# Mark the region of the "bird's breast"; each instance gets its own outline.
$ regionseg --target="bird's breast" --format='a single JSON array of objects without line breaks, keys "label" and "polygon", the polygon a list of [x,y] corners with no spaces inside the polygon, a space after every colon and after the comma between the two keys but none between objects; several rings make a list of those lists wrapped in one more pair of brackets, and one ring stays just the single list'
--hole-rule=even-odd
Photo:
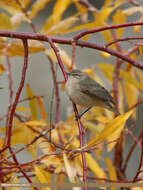
[{"label": "bird's breast", "polygon": [[68,79],[68,81],[66,83],[66,92],[69,97],[74,103],[84,107],[88,107],[93,105],[93,101],[91,97],[88,95],[82,92],[79,85],[78,80],[79,79]]}]

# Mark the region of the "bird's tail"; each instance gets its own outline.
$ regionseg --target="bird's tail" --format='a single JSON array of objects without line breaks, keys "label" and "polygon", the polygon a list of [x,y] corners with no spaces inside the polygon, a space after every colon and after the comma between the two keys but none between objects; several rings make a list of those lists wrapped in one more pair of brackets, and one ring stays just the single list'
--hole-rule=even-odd
[{"label": "bird's tail", "polygon": [[112,111],[118,115],[116,116],[120,115],[120,112],[119,111],[115,109],[115,107],[110,104],[108,104],[108,108],[111,112]]}]

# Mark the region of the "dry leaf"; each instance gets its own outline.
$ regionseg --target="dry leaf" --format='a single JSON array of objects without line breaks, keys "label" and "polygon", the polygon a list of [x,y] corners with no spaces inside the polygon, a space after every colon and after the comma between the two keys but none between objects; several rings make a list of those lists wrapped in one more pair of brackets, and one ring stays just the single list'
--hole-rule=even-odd
[{"label": "dry leaf", "polygon": [[97,143],[99,143],[107,139],[108,139],[108,141],[112,140],[117,138],[117,133],[119,138],[120,134],[124,127],[126,121],[130,116],[133,112],[133,110],[132,110],[130,111],[118,116],[114,119],[109,122],[99,134],[96,138],[90,141],[87,146],[84,147],[87,148],[88,148],[96,144]]}]

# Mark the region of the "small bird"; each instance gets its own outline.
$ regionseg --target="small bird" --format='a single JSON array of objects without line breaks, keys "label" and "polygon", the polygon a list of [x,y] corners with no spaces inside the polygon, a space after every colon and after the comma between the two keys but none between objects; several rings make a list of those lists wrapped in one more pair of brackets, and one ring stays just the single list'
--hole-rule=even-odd
[{"label": "small bird", "polygon": [[79,118],[90,109],[94,106],[97,106],[105,108],[111,111],[116,113],[117,115],[121,114],[115,109],[115,102],[114,102],[112,97],[108,91],[101,85],[97,82],[88,76],[88,75],[81,71],[77,69],[73,69],[70,73],[67,73],[68,77],[68,79],[66,83],[66,92],[69,97],[72,101],[72,102],[81,106],[87,108],[80,116],[79,114]]}]

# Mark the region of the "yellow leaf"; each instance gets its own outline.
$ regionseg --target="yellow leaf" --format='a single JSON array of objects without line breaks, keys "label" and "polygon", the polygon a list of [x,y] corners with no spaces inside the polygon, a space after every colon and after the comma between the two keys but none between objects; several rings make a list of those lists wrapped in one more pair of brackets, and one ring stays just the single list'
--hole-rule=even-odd
[{"label": "yellow leaf", "polygon": [[124,86],[122,85],[122,81],[119,81],[119,109],[121,113],[124,113],[125,112],[124,107],[124,100],[125,96],[124,91]]},{"label": "yellow leaf", "polygon": [[75,5],[77,9],[80,13],[80,14],[84,14],[87,13],[88,9],[84,6],[78,2],[76,0]]},{"label": "yellow leaf", "polygon": [[41,33],[46,33],[44,34],[51,35],[62,34],[70,32],[70,29],[69,28],[78,20],[80,20],[77,17],[77,13],[76,15],[66,18],[57,23],[54,23],[54,20],[53,15],[49,17],[48,18],[44,25],[43,26],[41,30]]},{"label": "yellow leaf", "polygon": [[[121,24],[126,22],[126,18],[123,13],[121,9],[118,9],[112,17],[113,18],[113,22],[116,24]],[[122,36],[123,34],[124,28],[120,28],[116,30],[116,33],[118,38]]]},{"label": "yellow leaf", "polygon": [[135,70],[135,72],[138,78],[141,85],[143,86],[143,75],[141,71],[137,70]]},{"label": "yellow leaf", "polygon": [[104,3],[100,12],[94,12],[94,16],[97,24],[98,26],[102,26],[105,25],[107,20],[112,12],[118,7],[125,2],[123,1],[125,0],[118,0],[114,1],[114,2],[110,0],[106,0]]},{"label": "yellow leaf", "polygon": [[112,82],[113,78],[113,76],[114,66],[110,64],[106,63],[101,63],[97,64],[97,65],[107,78]]},{"label": "yellow leaf", "polygon": [[0,7],[5,10],[7,11],[12,15],[13,15],[18,12],[21,12],[21,8],[19,6],[16,2],[17,1],[10,0],[6,0],[8,1],[4,0],[6,1],[0,0]]},{"label": "yellow leaf", "polygon": [[[42,183],[51,183],[51,174],[50,173],[45,171],[42,167],[38,166],[36,166],[35,169],[35,174],[39,180],[41,184]],[[45,187],[41,189],[45,190],[50,190],[50,188],[48,187]]]},{"label": "yellow leaf", "polygon": [[143,87],[138,81],[134,79],[130,73],[131,72],[123,71],[125,70],[120,70],[120,77],[127,81],[128,82],[133,85],[140,90],[143,91]]},{"label": "yellow leaf", "polygon": [[6,38],[2,37],[4,38],[1,37],[0,40],[0,50],[4,49],[5,47],[6,42],[7,42]]},{"label": "yellow leaf", "polygon": [[86,162],[87,164],[90,169],[94,174],[96,177],[102,178],[106,178],[106,175],[104,171],[93,158],[90,154],[86,153],[85,152]]},{"label": "yellow leaf", "polygon": [[62,50],[59,51],[63,64],[67,67],[67,69],[68,71],[71,67],[71,59],[69,55],[68,55],[66,51]]},{"label": "yellow leaf", "polygon": [[127,9],[123,10],[123,14],[127,15],[128,16],[129,16],[137,12],[143,13],[143,6],[139,6],[137,7],[125,8]]},{"label": "yellow leaf", "polygon": [[[66,155],[67,154],[63,154],[63,158],[65,166],[66,171],[68,176],[71,183],[76,183],[77,182],[76,177],[76,172],[75,168],[71,165],[71,163],[68,159]],[[71,189],[76,190],[80,190],[80,188],[74,187]]]},{"label": "yellow leaf", "polygon": [[28,21],[28,19],[29,18],[25,17],[24,13],[20,12],[17,12],[17,13],[13,15],[10,19],[11,23],[13,27],[18,27],[21,23],[23,21]]},{"label": "yellow leaf", "polygon": [[[1,150],[3,146],[3,142],[4,143],[2,138],[0,138],[0,148]],[[1,130],[0,132],[1,134]]]},{"label": "yellow leaf", "polygon": [[[120,133],[123,129],[126,121],[130,116],[133,112],[133,110],[129,111],[123,114],[118,116],[114,119],[109,122],[99,134],[96,138],[90,141],[87,146],[84,147],[88,148],[96,144],[97,143],[99,143],[107,139],[110,140],[110,137],[115,140],[116,140],[117,135],[116,137],[116,135],[117,133],[119,137],[120,135]],[[114,135],[115,133],[115,137]]]},{"label": "yellow leaf", "polygon": [[[25,124],[20,122],[16,120],[14,120],[13,129],[12,141],[12,145],[23,144],[27,144],[29,143],[35,138],[36,134],[34,133],[29,129],[27,127]],[[37,151],[36,147],[36,143],[32,144],[28,149],[25,150],[30,151],[31,155],[32,153],[32,155],[34,159],[37,154],[36,151]]]},{"label": "yellow leaf", "polygon": [[63,154],[64,164],[65,164],[65,168],[67,172],[70,182],[75,183],[75,175],[76,177],[75,172],[73,172],[73,167],[71,167],[71,165],[68,159],[67,158],[66,154]]},{"label": "yellow leaf", "polygon": [[[109,179],[113,180],[117,180],[117,177],[115,169],[110,160],[106,157],[105,159],[108,170],[109,174]],[[116,188],[114,187],[109,188],[112,190],[116,190]]]},{"label": "yellow leaf", "polygon": [[29,105],[31,112],[31,116],[32,120],[36,120],[37,118],[37,107],[36,100],[32,97],[34,97],[34,95],[28,83],[26,87],[27,93],[27,95],[29,99]]},{"label": "yellow leaf", "polygon": [[[19,183],[18,178],[16,175],[17,174],[12,174],[10,182],[11,184],[18,183]],[[13,190],[13,187],[8,187],[5,189],[9,190]],[[20,187],[14,187],[14,190],[20,190]]]},{"label": "yellow leaf", "polygon": [[17,106],[16,111],[23,111],[21,112],[25,111],[28,111],[29,113],[29,108],[25,107],[18,107]]},{"label": "yellow leaf", "polygon": [[110,54],[106,52],[100,51],[100,55],[105,58],[105,59],[110,57],[111,55]]},{"label": "yellow leaf", "polygon": [[139,48],[138,46],[140,54],[143,58],[143,46],[139,46]]},{"label": "yellow leaf", "polygon": [[[129,108],[133,106],[133,105],[137,103],[138,98],[139,94],[139,92],[136,87],[131,84],[127,82],[124,83],[124,88],[126,96],[126,100],[128,107]],[[134,120],[136,117],[136,112],[134,112],[133,116],[132,114]]]},{"label": "yellow leaf", "polygon": [[46,7],[46,4],[50,2],[50,0],[36,0],[33,4],[31,8],[30,14],[30,18],[32,19],[36,17],[37,13]]},{"label": "yellow leaf", "polygon": [[77,25],[65,31],[68,33],[71,32],[74,32],[85,29],[90,29],[95,27],[95,22],[90,22],[92,23],[80,24],[82,25]]},{"label": "yellow leaf", "polygon": [[10,18],[7,14],[3,13],[0,13],[0,30],[11,30],[12,29],[12,25],[10,19]]},{"label": "yellow leaf", "polygon": [[[8,50],[9,57],[10,56],[24,56],[24,49],[23,45],[22,40],[16,39],[17,40],[13,40],[13,42],[9,45]],[[28,40],[29,53],[34,53],[42,51],[46,50],[45,49],[44,45],[40,42],[35,40]]]},{"label": "yellow leaf", "polygon": [[53,10],[53,14],[52,12],[53,15],[54,23],[58,23],[60,20],[63,13],[68,7],[72,2],[71,0],[57,0],[55,4]]},{"label": "yellow leaf", "polygon": [[[111,31],[105,31],[101,32],[103,38],[107,44],[111,42],[113,38],[112,35]],[[114,44],[110,46],[110,48],[115,49],[115,45]]]},{"label": "yellow leaf", "polygon": [[56,151],[56,150],[55,146],[46,141],[45,140],[44,138],[40,138],[39,140],[38,138],[38,145],[40,149],[41,149],[44,154],[46,154],[51,153]]},{"label": "yellow leaf", "polygon": [[3,73],[4,70],[5,72],[5,68],[1,63],[0,65],[0,75],[4,74]]},{"label": "yellow leaf", "polygon": [[42,99],[39,97],[37,97],[37,102],[39,106],[42,119],[45,120],[47,119],[47,114],[44,108],[44,105]]},{"label": "yellow leaf", "polygon": [[[71,59],[65,50],[63,50],[58,47],[59,53],[63,63],[67,68],[67,69],[71,68]],[[57,62],[57,57],[55,55],[54,51],[51,49],[47,49],[45,52],[45,54],[49,56],[52,60],[53,62]]]},{"label": "yellow leaf", "polygon": [[47,123],[41,120],[42,121],[36,120],[31,121],[25,122],[25,125],[34,126],[32,127],[36,126],[40,126],[44,127],[48,124]]},{"label": "yellow leaf", "polygon": [[130,190],[143,190],[143,187],[132,187],[134,188],[130,188]]},{"label": "yellow leaf", "polygon": [[[131,76],[130,72],[125,71],[120,69],[120,78],[124,79],[125,80],[133,85],[138,88],[138,89],[143,91],[143,86],[136,80]],[[114,69],[114,65],[113,65],[106,63],[99,63],[101,64],[97,64],[97,65],[100,69],[105,75],[108,79],[112,81],[113,77],[112,79]]]}]

